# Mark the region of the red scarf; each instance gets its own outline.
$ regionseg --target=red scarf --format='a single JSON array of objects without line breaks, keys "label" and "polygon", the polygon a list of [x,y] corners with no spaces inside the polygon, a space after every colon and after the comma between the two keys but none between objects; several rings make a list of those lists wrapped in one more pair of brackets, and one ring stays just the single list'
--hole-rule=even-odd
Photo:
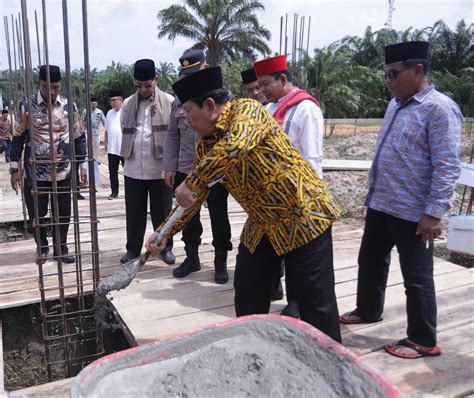
[{"label": "red scarf", "polygon": [[305,91],[296,87],[289,91],[286,97],[282,102],[273,116],[279,124],[281,126],[282,126],[284,119],[285,114],[288,109],[299,104],[301,102],[305,100],[309,100],[316,104],[320,108],[320,104],[318,100],[309,94]]}]

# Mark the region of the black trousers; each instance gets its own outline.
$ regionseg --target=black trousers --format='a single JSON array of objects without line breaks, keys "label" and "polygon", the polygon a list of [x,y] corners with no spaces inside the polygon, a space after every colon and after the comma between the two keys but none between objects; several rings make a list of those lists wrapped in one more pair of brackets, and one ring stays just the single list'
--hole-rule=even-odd
[{"label": "black trousers", "polygon": [[115,196],[119,194],[119,187],[118,170],[121,162],[123,168],[124,162],[124,158],[118,155],[108,153],[108,163],[109,175],[111,187],[111,194]]},{"label": "black trousers", "polygon": [[265,235],[252,255],[246,247],[240,244],[236,263],[234,279],[236,316],[241,316],[253,314],[264,314],[269,312],[272,290],[272,281],[276,275],[280,273],[280,266],[283,258],[285,262],[285,272],[291,276],[289,280],[294,284],[292,290],[300,306],[301,319],[317,328],[335,340],[341,343],[341,338],[338,311],[334,287],[333,252],[331,227],[320,236],[307,244],[296,249],[282,256],[277,255],[268,238]]},{"label": "black trousers", "polygon": [[[63,255],[68,253],[67,242],[67,235],[69,226],[71,211],[71,190],[70,175],[65,180],[57,181],[58,193],[58,209],[60,225],[53,228],[52,231],[54,250],[54,255],[58,255],[56,244],[56,228],[59,228],[61,252]],[[44,181],[38,181],[37,185],[39,193],[37,197],[38,201],[39,224],[44,224],[54,222],[55,208],[53,204],[53,200],[51,195],[52,187],[52,182]],[[34,218],[34,202],[32,194],[32,182],[31,178],[26,178],[24,184],[24,188],[25,200],[29,215],[30,221],[32,225]],[[48,226],[40,226],[40,241],[35,241],[41,248],[44,253],[47,249],[48,245],[47,236],[47,230],[51,228]],[[51,203],[51,208],[53,216],[50,220],[45,220],[45,217],[48,212],[48,204]]]},{"label": "black trousers", "polygon": [[[153,227],[155,229],[163,222],[171,210],[172,206],[172,189],[166,185],[163,179],[151,180],[141,180],[125,177],[125,195],[126,217],[127,242],[126,247],[127,251],[132,252],[136,257],[140,254],[143,244],[147,220],[148,196],[150,199],[150,210]],[[171,249],[173,245],[173,240],[169,239],[167,245],[167,249]]]},{"label": "black trousers", "polygon": [[[222,184],[218,183],[210,187],[210,192],[207,198],[208,209],[210,216],[213,239],[212,244],[215,249],[232,250],[231,235],[231,229],[228,217],[228,191]],[[182,239],[186,245],[200,245],[201,241],[201,237],[203,230],[200,220],[200,212],[197,212],[182,231]],[[177,171],[175,178],[175,188],[181,184],[185,179],[187,175]]]},{"label": "black trousers", "polygon": [[363,237],[358,260],[359,266],[357,296],[357,309],[361,317],[367,320],[377,320],[382,316],[384,305],[385,293],[390,263],[390,253],[393,247],[397,246],[406,295],[407,325],[407,335],[409,339],[418,344],[431,347],[436,345],[436,323],[437,311],[433,273],[433,248],[431,244],[428,250],[420,236],[415,234],[417,227],[417,223],[400,219],[372,209],[368,209]]},{"label": "black trousers", "polygon": [[10,139],[0,139],[0,154],[4,152],[5,152],[5,160],[6,162],[10,162],[11,143]]}]

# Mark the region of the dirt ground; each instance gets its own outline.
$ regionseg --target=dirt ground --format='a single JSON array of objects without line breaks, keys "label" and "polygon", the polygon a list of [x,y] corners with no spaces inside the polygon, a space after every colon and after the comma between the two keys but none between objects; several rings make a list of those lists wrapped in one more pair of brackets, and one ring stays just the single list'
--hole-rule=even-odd
[{"label": "dirt ground", "polygon": [[34,385],[45,384],[48,380],[46,366],[45,351],[41,329],[41,317],[39,305],[34,305],[10,309],[1,311],[0,315],[2,319],[3,334],[5,389],[10,391]]},{"label": "dirt ground", "polygon": [[453,252],[447,249],[446,244],[441,244],[434,247],[434,256],[445,259],[447,261],[463,266],[467,268],[474,268],[474,256],[471,256],[463,254]]},{"label": "dirt ground", "polygon": [[[366,210],[364,203],[368,188],[368,172],[362,171],[332,171],[325,173],[325,179],[329,187],[331,192],[340,202],[342,209],[342,217],[344,222],[349,222],[355,225],[363,225],[363,220]],[[377,137],[377,132],[344,135],[338,131],[336,135],[324,138],[324,157],[328,159],[369,160],[373,159]],[[451,200],[451,208],[443,219],[444,233],[447,231],[447,224],[449,216],[459,214],[462,198],[462,188],[458,186]],[[463,134],[461,142],[461,160],[464,162],[469,162],[472,145],[472,138],[465,134]],[[337,127],[343,127],[347,130],[353,126],[338,125]],[[368,126],[373,130],[378,131],[379,126]]]}]

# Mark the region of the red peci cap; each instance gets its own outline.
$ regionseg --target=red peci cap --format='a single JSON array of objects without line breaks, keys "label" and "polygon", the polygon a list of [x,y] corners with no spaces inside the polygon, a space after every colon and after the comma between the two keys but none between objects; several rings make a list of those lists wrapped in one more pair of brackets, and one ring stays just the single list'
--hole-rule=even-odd
[{"label": "red peci cap", "polygon": [[285,55],[282,55],[274,57],[255,62],[254,67],[257,77],[265,76],[270,74],[288,69],[286,57]]}]

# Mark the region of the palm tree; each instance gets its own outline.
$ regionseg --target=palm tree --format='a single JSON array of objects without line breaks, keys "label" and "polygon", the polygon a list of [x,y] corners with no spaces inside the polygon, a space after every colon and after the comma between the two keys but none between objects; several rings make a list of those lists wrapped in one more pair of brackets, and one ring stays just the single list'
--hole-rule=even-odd
[{"label": "palm tree", "polygon": [[165,62],[160,62],[157,71],[159,77],[159,81],[158,86],[161,90],[168,91],[172,91],[171,86],[177,79],[176,70],[173,64]]},{"label": "palm tree", "polygon": [[192,48],[205,50],[207,54],[207,60],[212,65],[218,65],[226,61],[233,61],[241,57],[251,60],[256,58],[256,52],[265,55],[269,54],[270,50],[266,42],[271,36],[270,32],[260,24],[255,12],[265,8],[259,0],[182,0],[183,5],[173,5],[158,12],[159,27],[158,39],[166,36],[169,40],[173,40],[178,36],[189,38],[195,42]]},{"label": "palm tree", "polygon": [[459,75],[464,68],[468,67],[472,67],[474,60],[474,47],[473,42],[474,24],[468,25],[462,20],[457,23],[455,31],[453,31],[442,21],[436,22],[432,29],[430,40],[432,66],[434,70],[449,71],[450,73]]},{"label": "palm tree", "polygon": [[382,115],[389,98],[389,93],[386,89],[382,72],[359,64],[353,58],[352,50],[336,41],[327,47],[320,49],[316,49],[313,59],[309,60],[306,70],[309,91],[320,100],[326,118],[378,116]]}]

